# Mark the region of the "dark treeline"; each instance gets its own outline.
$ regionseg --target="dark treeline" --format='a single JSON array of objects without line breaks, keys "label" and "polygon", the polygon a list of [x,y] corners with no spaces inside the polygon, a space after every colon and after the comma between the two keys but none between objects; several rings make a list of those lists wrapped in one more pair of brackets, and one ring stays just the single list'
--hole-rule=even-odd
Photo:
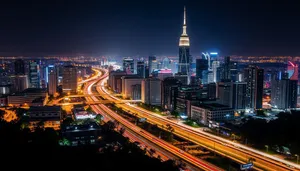
[{"label": "dark treeline", "polygon": [[251,119],[246,122],[240,129],[243,138],[247,138],[249,144],[253,144],[260,148],[264,148],[266,144],[271,147],[276,145],[281,146],[285,146],[289,148],[293,154],[300,154],[300,111],[293,111],[290,113],[282,113],[278,114],[278,119],[267,122],[261,119]]},{"label": "dark treeline", "polygon": [[[145,155],[146,151],[139,149],[135,144],[131,143],[121,135],[107,128],[107,124],[103,125],[103,134],[105,138],[100,145],[71,147],[69,146],[59,146],[60,137],[59,132],[49,129],[38,128],[33,132],[26,128],[22,129],[22,124],[19,122],[8,123],[2,120],[0,122],[0,146],[1,156],[3,156],[2,162],[17,163],[27,163],[20,165],[14,165],[13,168],[21,168],[24,170],[38,168],[45,170],[60,170],[64,169],[73,170],[135,170],[151,170],[174,171],[178,170],[173,161],[162,162],[158,159],[149,157]],[[99,153],[99,149],[111,142],[120,142],[123,147],[116,151],[113,147],[109,147]]]}]

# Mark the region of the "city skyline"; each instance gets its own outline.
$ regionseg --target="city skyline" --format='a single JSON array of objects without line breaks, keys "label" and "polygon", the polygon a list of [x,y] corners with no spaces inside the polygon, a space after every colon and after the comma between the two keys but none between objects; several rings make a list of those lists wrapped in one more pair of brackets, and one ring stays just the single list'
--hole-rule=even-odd
[{"label": "city skyline", "polygon": [[208,2],[179,1],[175,4],[168,1],[157,3],[152,1],[138,2],[121,2],[123,1],[82,3],[72,1],[61,3],[48,3],[35,2],[31,4],[22,3],[14,4],[3,4],[1,10],[2,22],[5,26],[1,31],[0,55],[5,56],[18,55],[27,56],[66,55],[99,55],[122,56],[141,56],[158,55],[177,56],[178,50],[178,40],[180,36],[183,16],[182,8],[185,4],[187,9],[188,31],[191,38],[191,56],[198,56],[204,51],[216,51],[223,55],[251,55],[255,56],[268,55],[299,55],[297,40],[300,36],[297,32],[298,23],[294,22],[300,14],[296,11],[298,4],[270,4],[266,1],[258,3],[251,2],[235,3],[224,3],[220,1]]}]

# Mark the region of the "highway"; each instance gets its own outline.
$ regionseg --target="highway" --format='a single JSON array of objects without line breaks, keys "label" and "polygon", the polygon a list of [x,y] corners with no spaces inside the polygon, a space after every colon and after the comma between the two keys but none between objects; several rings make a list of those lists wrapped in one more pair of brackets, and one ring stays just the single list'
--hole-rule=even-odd
[{"label": "highway", "polygon": [[[213,165],[187,153],[165,141],[158,138],[128,121],[119,115],[103,104],[98,104],[100,105],[93,105],[92,107],[96,112],[103,113],[106,115],[105,116],[118,121],[118,122],[126,128],[127,128],[125,132],[139,140],[145,142],[145,140],[149,141],[148,146],[150,146],[154,148],[152,144],[154,144],[159,147],[176,156],[179,158],[184,160],[203,170],[212,171],[219,171],[223,170]],[[85,87],[84,93],[87,94],[91,95],[93,94],[92,89],[93,84],[94,84],[98,81],[94,81],[87,84],[89,85]],[[89,96],[85,98],[88,101],[95,101],[99,100],[97,98],[92,96]],[[98,80],[102,80],[107,77],[107,73],[106,73]],[[161,155],[166,156],[168,155],[160,150],[158,150]],[[138,138],[138,137],[142,137],[144,139]],[[134,134],[136,134],[139,136],[134,135]],[[200,169],[195,169],[198,170]]]},{"label": "highway", "polygon": [[[149,142],[143,138],[136,134],[130,130],[126,130],[123,135],[123,136],[128,137],[131,142],[139,142],[141,147],[145,148],[149,150],[151,148],[155,150],[156,151],[154,155],[155,157],[160,156],[162,161],[165,161],[170,159],[174,159],[177,158],[169,153],[163,151],[158,147]],[[104,117],[104,122],[107,122],[115,119],[112,119],[107,115],[105,113],[98,105],[91,105],[92,109],[97,113],[105,114]],[[91,92],[91,88],[96,82],[92,80],[86,87],[84,90],[85,93]],[[94,102],[99,100],[98,99],[94,97],[92,95],[90,96],[86,96],[86,100],[90,102]],[[118,129],[120,129],[121,125],[120,124]]]},{"label": "highway", "polygon": [[126,110],[130,110],[132,113],[136,113],[139,117],[146,118],[150,122],[156,124],[162,128],[166,129],[166,125],[169,124],[175,129],[174,134],[175,134],[185,139],[187,139],[206,148],[216,152],[240,163],[247,163],[250,158],[254,159],[253,163],[256,170],[269,170],[273,171],[294,170],[300,170],[300,166],[296,164],[262,152],[238,143],[210,134],[199,129],[193,128],[189,126],[178,123],[167,118],[152,112],[132,105],[128,103],[118,103],[123,100],[117,98],[113,96],[105,89],[104,84],[106,81],[108,76],[107,71],[102,69],[105,73],[102,77],[106,77],[98,83],[97,90],[99,94],[103,94],[102,98],[103,97],[116,103],[116,106],[122,108]]}]

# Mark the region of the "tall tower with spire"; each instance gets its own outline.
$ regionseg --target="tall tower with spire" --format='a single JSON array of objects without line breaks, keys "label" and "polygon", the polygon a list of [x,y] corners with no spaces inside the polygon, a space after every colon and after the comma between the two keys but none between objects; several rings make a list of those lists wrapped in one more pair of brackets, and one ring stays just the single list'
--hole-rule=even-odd
[{"label": "tall tower with spire", "polygon": [[184,12],[183,27],[183,31],[180,37],[179,44],[179,58],[178,69],[178,73],[182,75],[186,75],[189,76],[190,74],[190,64],[191,60],[190,53],[190,49],[189,51],[190,45],[189,38],[187,34],[186,15],[186,9],[184,6]]}]

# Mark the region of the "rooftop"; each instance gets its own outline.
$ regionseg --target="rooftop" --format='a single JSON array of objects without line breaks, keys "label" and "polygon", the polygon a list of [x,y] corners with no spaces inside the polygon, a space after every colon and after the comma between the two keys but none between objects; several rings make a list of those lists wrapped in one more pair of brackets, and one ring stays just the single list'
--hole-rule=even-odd
[{"label": "rooftop", "polygon": [[196,106],[202,108],[203,108],[214,111],[217,110],[228,110],[233,109],[228,106],[216,103],[211,103],[209,104],[200,104],[194,105],[192,106]]},{"label": "rooftop", "polygon": [[32,106],[30,107],[28,112],[32,112],[47,111],[57,112],[61,111],[61,107],[59,106]]}]

